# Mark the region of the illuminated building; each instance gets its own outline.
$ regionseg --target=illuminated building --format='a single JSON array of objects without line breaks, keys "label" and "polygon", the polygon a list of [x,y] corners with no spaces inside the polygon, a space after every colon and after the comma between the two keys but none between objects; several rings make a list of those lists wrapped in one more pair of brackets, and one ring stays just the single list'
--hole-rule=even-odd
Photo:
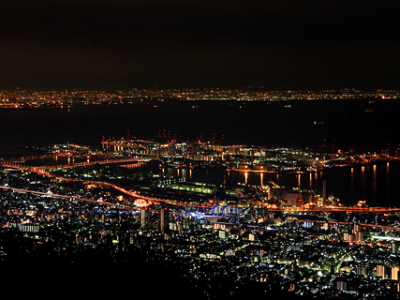
[{"label": "illuminated building", "polygon": [[365,266],[363,265],[357,265],[356,268],[356,274],[359,276],[363,276],[363,277],[367,276],[367,270]]},{"label": "illuminated building", "polygon": [[399,280],[399,267],[391,267],[391,278],[389,279],[395,280]]},{"label": "illuminated building", "polygon": [[360,232],[356,232],[356,241],[361,242],[364,240],[364,232],[358,231]]},{"label": "illuminated building", "polygon": [[141,228],[145,228],[147,224],[147,217],[146,219],[147,215],[147,211],[146,208],[142,208],[140,212],[141,222]]},{"label": "illuminated building", "polygon": [[377,276],[380,277],[385,278],[385,266],[381,265],[377,265]]},{"label": "illuminated building", "polygon": [[356,236],[355,234],[345,233],[344,233],[343,237],[344,241],[348,242],[352,242],[356,241]]},{"label": "illuminated building", "polygon": [[[298,204],[302,202],[302,196],[300,192],[294,193],[296,192],[288,192],[287,194],[286,192],[287,200],[288,205],[293,206],[299,206]],[[285,201],[284,197],[283,198]]]},{"label": "illuminated building", "polygon": [[328,224],[327,222],[323,224],[324,231],[325,230],[329,230],[329,222]]},{"label": "illuminated building", "polygon": [[167,228],[168,230],[169,216],[169,211],[167,207],[161,207],[160,212],[160,229],[161,233],[164,233]]},{"label": "illuminated building", "polygon": [[398,244],[395,242],[394,241],[391,245],[391,253],[396,254],[398,250]]},{"label": "illuminated building", "polygon": [[347,282],[343,280],[338,280],[337,283],[337,289],[342,290],[347,290]]}]

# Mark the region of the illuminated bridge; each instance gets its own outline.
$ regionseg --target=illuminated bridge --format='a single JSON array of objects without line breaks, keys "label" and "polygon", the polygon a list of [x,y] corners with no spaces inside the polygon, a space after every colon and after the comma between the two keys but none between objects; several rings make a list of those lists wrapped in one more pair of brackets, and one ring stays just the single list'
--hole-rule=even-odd
[{"label": "illuminated bridge", "polygon": [[148,161],[149,159],[128,158],[120,159],[110,159],[94,161],[90,162],[89,157],[86,162],[74,163],[65,165],[51,166],[44,166],[40,167],[41,169],[52,170],[62,168],[62,169],[78,167],[86,167],[91,165],[104,164],[109,164],[130,163],[135,162],[140,163]]}]

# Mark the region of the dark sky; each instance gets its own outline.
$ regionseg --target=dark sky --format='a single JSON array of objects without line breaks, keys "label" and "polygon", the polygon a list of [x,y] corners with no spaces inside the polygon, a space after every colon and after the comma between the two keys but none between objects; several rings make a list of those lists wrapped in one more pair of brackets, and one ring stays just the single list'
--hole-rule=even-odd
[{"label": "dark sky", "polygon": [[33,1],[5,0],[0,3],[0,88],[70,88],[74,87],[93,88],[140,88],[163,87],[231,87],[248,86],[327,87],[400,88],[400,36],[399,15],[400,1],[333,1],[231,0],[227,1],[167,0],[124,1],[120,0],[37,0]]}]

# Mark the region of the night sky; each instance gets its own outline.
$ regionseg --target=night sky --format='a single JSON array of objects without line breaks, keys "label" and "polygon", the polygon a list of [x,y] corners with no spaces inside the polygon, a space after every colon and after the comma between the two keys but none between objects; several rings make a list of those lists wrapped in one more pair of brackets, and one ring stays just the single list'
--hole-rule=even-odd
[{"label": "night sky", "polygon": [[230,88],[249,86],[280,87],[348,87],[371,88],[399,88],[400,68],[399,1],[261,1],[157,0],[134,1],[112,0],[46,0],[27,1],[21,0],[4,0],[0,5],[0,89],[23,88],[153,88],[223,87]]}]

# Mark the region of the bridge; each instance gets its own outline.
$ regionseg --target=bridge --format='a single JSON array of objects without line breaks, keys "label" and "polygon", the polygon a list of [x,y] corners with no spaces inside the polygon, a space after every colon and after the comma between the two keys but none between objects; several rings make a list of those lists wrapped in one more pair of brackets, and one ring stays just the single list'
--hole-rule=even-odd
[{"label": "bridge", "polygon": [[[21,162],[25,162],[31,160],[38,160],[51,158],[58,157],[65,157],[69,158],[82,157],[82,154],[75,154],[72,152],[68,151],[65,151],[61,152],[53,153],[49,154],[37,155],[27,156],[16,158],[5,159],[1,160],[1,163],[13,163],[16,161]],[[116,156],[112,154],[103,153],[99,153],[101,154],[90,154],[90,158],[97,157],[107,157],[112,158]]]},{"label": "bridge", "polygon": [[141,164],[144,162],[148,161],[149,159],[128,158],[118,159],[110,159],[94,161],[90,162],[88,157],[88,159],[86,162],[74,163],[65,165],[49,166],[42,166],[41,169],[52,170],[58,169],[62,168],[62,169],[78,167],[86,167],[91,165],[110,164],[130,163],[135,162],[139,164]]},{"label": "bridge", "polygon": [[[2,164],[3,167],[7,167],[15,169],[20,169],[28,172],[32,172],[62,181],[73,182],[80,182],[84,184],[92,184],[108,186],[125,194],[135,199],[139,198],[147,201],[147,203],[152,203],[157,204],[164,203],[172,205],[191,207],[206,208],[211,208],[211,205],[205,204],[202,205],[198,204],[189,203],[184,201],[179,201],[154,197],[144,196],[138,195],[136,191],[126,189],[115,184],[104,181],[95,181],[83,180],[68,178],[56,175],[52,173],[45,170],[45,167],[33,167],[25,166],[17,164]],[[132,161],[132,159],[125,159],[121,160],[111,160],[120,163],[128,161]],[[145,161],[142,159],[134,159],[137,161]],[[103,162],[106,163],[110,163],[110,159]]]},{"label": "bridge", "polygon": [[67,143],[68,146],[74,148],[81,150],[90,150],[90,147],[84,146],[79,145],[71,143]]},{"label": "bridge", "polygon": [[36,172],[40,171],[41,172],[46,173],[45,170],[53,170],[62,168],[64,169],[68,168],[81,167],[86,167],[91,165],[104,164],[110,164],[131,163],[133,162],[142,163],[150,160],[149,159],[137,158],[110,159],[100,160],[90,162],[88,157],[88,161],[63,165],[50,166],[46,166],[36,167],[20,165],[20,164],[6,162],[1,164],[1,166],[16,169],[22,169],[27,171]]},{"label": "bridge", "polygon": [[[81,166],[83,167],[95,164],[105,164],[133,162],[142,162],[147,161],[150,159],[128,158],[122,159],[107,159],[102,161],[86,162],[78,163],[70,165],[65,165],[46,167],[37,167],[25,166],[13,163],[2,163],[1,166],[16,169],[20,169],[28,172],[32,172],[62,181],[73,182],[82,182],[85,184],[97,184],[111,187],[133,198],[138,198],[139,196],[136,191],[129,190],[114,184],[104,181],[92,181],[68,178],[56,175],[50,172],[46,171],[46,168],[52,168],[54,169],[62,167],[71,167]],[[367,208],[349,207],[335,206],[312,208],[303,208],[299,207],[287,209],[271,208],[266,203],[260,205],[268,209],[268,211],[275,211],[280,212],[284,211],[289,212],[333,212],[337,211],[381,214],[395,212],[400,212],[400,208]],[[183,201],[164,199],[153,197],[139,197],[146,200],[150,203],[166,203],[172,205],[192,207],[211,208],[211,205],[205,204],[195,204]],[[378,225],[365,224],[365,226],[376,226]]]}]

